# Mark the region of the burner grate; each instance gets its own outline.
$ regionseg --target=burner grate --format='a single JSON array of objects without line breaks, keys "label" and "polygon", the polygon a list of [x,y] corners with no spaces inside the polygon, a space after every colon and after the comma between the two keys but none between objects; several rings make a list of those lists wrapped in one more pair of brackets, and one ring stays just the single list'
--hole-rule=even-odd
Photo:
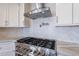
[{"label": "burner grate", "polygon": [[21,39],[16,42],[24,43],[37,46],[47,48],[55,50],[53,49],[55,49],[55,45],[56,41],[54,40],[43,39],[39,38],[28,37]]}]

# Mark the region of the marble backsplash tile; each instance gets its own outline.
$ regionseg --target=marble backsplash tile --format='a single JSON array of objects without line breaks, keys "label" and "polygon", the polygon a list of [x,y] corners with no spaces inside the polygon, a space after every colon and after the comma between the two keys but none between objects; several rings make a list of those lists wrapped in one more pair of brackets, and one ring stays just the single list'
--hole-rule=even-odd
[{"label": "marble backsplash tile", "polygon": [[3,38],[1,37],[6,38],[10,38],[13,37],[11,38],[15,37],[13,38],[20,37],[27,37],[29,33],[29,32],[28,28],[0,28],[0,38]]}]

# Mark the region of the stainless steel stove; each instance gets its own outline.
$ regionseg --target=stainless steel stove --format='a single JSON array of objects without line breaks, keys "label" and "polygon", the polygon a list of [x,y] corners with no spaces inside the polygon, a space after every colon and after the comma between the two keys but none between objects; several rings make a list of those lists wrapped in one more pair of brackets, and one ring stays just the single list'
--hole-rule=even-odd
[{"label": "stainless steel stove", "polygon": [[57,51],[56,46],[56,41],[55,40],[51,40],[38,38],[31,37],[27,37],[25,38],[19,39],[16,43],[16,56],[56,56],[57,54],[57,52],[56,49]]}]

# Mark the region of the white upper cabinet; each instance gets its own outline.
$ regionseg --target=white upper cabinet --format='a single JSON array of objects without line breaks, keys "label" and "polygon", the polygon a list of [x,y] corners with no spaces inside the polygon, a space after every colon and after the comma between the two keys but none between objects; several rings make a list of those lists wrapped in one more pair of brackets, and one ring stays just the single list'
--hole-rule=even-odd
[{"label": "white upper cabinet", "polygon": [[18,14],[19,18],[19,27],[25,27],[24,22],[24,4],[22,3],[20,4],[19,5],[19,16]]},{"label": "white upper cabinet", "polygon": [[[57,26],[79,26],[79,3],[57,3],[56,6],[56,14],[58,22],[57,23],[58,25]],[[59,25],[59,24],[60,24],[61,25]]]},{"label": "white upper cabinet", "polygon": [[19,18],[18,20],[19,14],[18,16],[19,12],[19,5],[16,3],[12,3],[8,4],[8,27],[18,27],[19,25]]},{"label": "white upper cabinet", "polygon": [[19,14],[18,9],[18,4],[16,3],[17,4],[13,3],[15,4],[11,3],[12,4],[5,3],[1,3],[0,6],[0,27],[18,27],[18,12]]},{"label": "white upper cabinet", "polygon": [[79,24],[79,3],[73,3],[73,24]]},{"label": "white upper cabinet", "polygon": [[[28,10],[31,10],[29,9],[30,8],[30,5],[29,4],[25,5],[24,3],[0,3],[0,27],[29,27],[29,24],[30,24],[30,20],[28,20],[28,18],[27,19],[24,16],[25,11],[27,12]],[[28,6],[29,8],[27,8],[26,6]],[[27,10],[25,10],[27,8]],[[26,7],[26,8],[25,8]]]},{"label": "white upper cabinet", "polygon": [[9,4],[0,4],[0,27],[3,27],[7,26],[8,14],[8,7],[7,9],[8,5]]},{"label": "white upper cabinet", "polygon": [[68,24],[72,24],[72,3],[57,3],[56,6],[56,15],[58,20],[58,24],[66,24],[64,25]]}]

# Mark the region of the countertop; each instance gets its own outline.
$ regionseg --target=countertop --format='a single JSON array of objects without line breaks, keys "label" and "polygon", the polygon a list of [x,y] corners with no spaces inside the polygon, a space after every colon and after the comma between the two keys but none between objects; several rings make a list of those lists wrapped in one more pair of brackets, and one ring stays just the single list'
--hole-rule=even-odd
[{"label": "countertop", "polygon": [[57,41],[57,49],[59,56],[79,56],[79,44],[78,43],[74,43],[61,41]]},{"label": "countertop", "polygon": [[[79,56],[79,44],[68,42],[61,41],[57,41],[57,51],[60,52],[59,55],[61,52],[61,55],[66,55]],[[17,42],[16,41],[22,38],[25,38],[23,37],[0,37],[0,42],[13,41]]]},{"label": "countertop", "polygon": [[16,41],[22,38],[25,38],[23,37],[0,37],[0,42],[5,41]]}]

